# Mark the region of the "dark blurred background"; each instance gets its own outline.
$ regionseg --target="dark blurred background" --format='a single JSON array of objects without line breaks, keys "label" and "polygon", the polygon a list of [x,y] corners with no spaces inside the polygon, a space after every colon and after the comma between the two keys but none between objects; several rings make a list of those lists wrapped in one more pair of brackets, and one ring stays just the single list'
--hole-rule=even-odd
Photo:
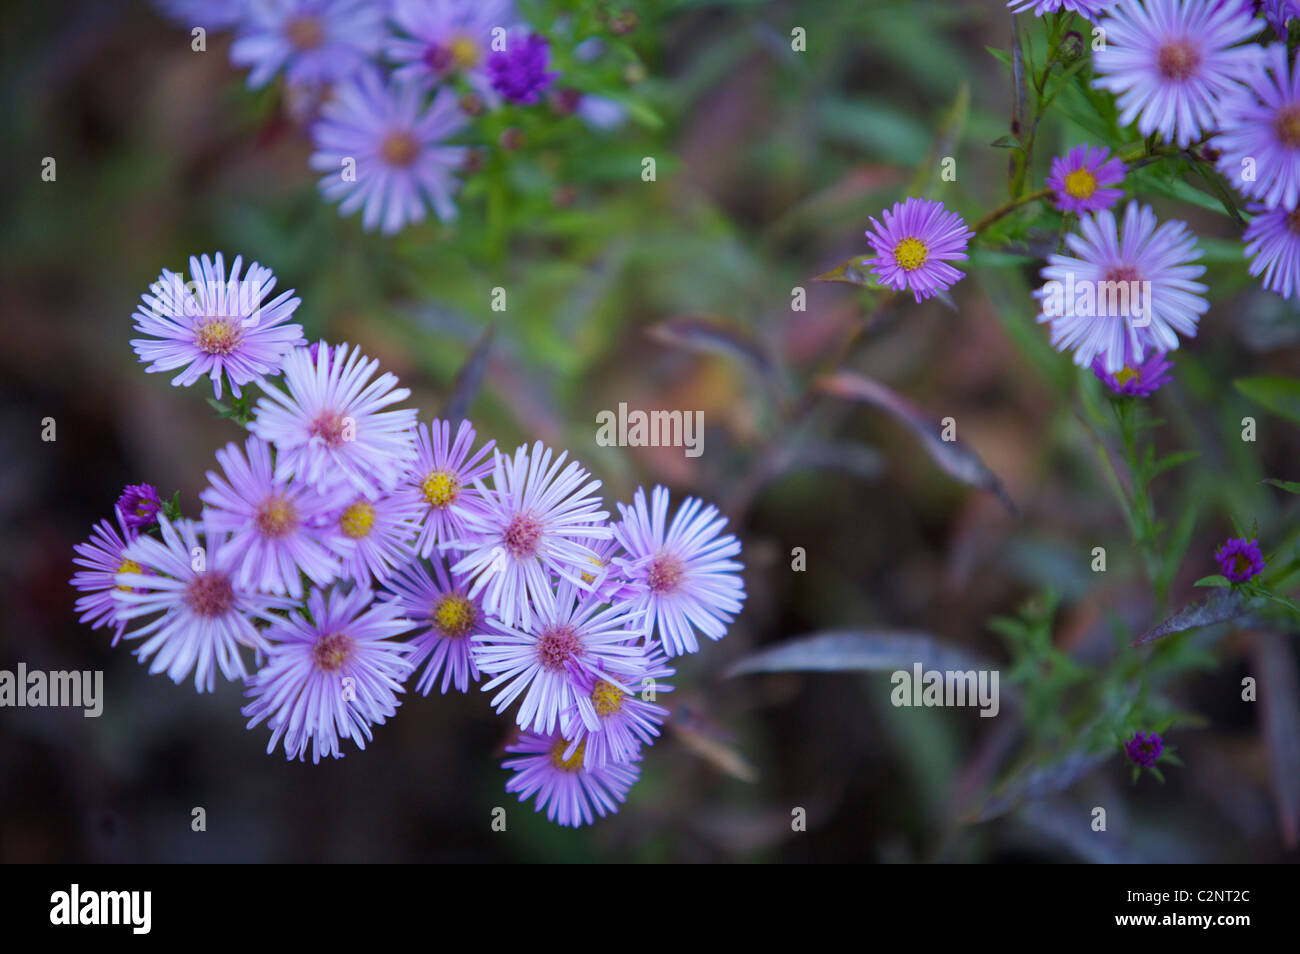
[{"label": "dark blurred background", "polygon": [[[196,54],[187,32],[142,3],[9,3],[4,6],[0,392],[0,669],[103,669],[107,699],[101,719],[61,709],[0,709],[0,861],[1296,861],[1295,639],[1272,626],[1219,627],[1204,638],[1205,664],[1166,690],[1204,723],[1172,732],[1186,767],[1132,785],[1119,750],[1075,782],[973,824],[970,808],[1010,764],[1023,731],[1013,710],[988,721],[970,709],[894,709],[886,674],[722,675],[727,666],[764,645],[828,629],[916,631],[994,661],[1007,656],[986,621],[1049,587],[1061,595],[1054,641],[1082,659],[1102,660],[1159,617],[1073,397],[1078,374],[1031,321],[1034,268],[981,260],[954,293],[959,309],[903,302],[872,318],[851,360],[937,417],[950,416],[1022,510],[946,478],[896,422],[859,406],[822,402],[798,427],[784,427],[781,414],[872,305],[856,288],[809,280],[866,248],[867,217],[906,194],[965,84],[970,97],[950,204],[972,221],[1003,198],[1006,154],[987,145],[1006,131],[1011,86],[985,46],[1007,47],[1011,19],[996,2],[645,3],[628,41],[645,62],[624,81],[664,122],[519,157],[518,201],[500,255],[485,239],[481,193],[467,186],[459,225],[408,230],[392,240],[366,234],[316,195],[308,137],[289,119],[280,87],[248,92],[218,33]],[[643,776],[622,812],[577,832],[550,825],[506,793],[500,761],[511,727],[478,694],[408,698],[367,749],[315,767],[266,754],[266,728],[244,729],[239,686],[222,682],[211,696],[155,676],[73,616],[72,553],[128,483],[150,481],[193,513],[216,448],[240,435],[204,404],[204,384],[183,391],[142,370],[128,344],[133,306],[162,269],[215,250],[260,261],[300,294],[307,335],[357,342],[403,380],[427,419],[449,398],[459,370],[496,319],[483,381],[469,410],[480,431],[508,447],[537,437],[569,449],[604,481],[609,504],[657,481],[724,505],[743,541],[749,601],[727,638],[680,662],[670,730],[645,756]],[[1156,483],[1158,507],[1171,520],[1195,499],[1197,520],[1172,601],[1188,600],[1234,516],[1272,540],[1296,523],[1296,508],[1258,481],[1300,478],[1297,427],[1250,406],[1229,385],[1236,375],[1300,373],[1300,314],[1260,290],[1226,252],[1213,262],[1214,305],[1157,402],[1165,442],[1202,452],[1190,470]],[[705,454],[597,447],[595,413],[619,405],[704,410]],[[1160,210],[1184,218],[1220,252],[1239,238],[1227,217],[1171,202]],[[1272,717],[1239,699],[1241,678],[1270,671],[1289,696]],[[734,354],[752,346],[779,368],[766,382]],[[700,320],[731,330],[720,341],[679,341]],[[1259,443],[1244,446],[1235,436],[1246,413],[1261,420]],[[1088,831],[1094,805],[1109,808],[1108,837]],[[640,181],[639,156],[659,157],[659,181]],[[509,312],[492,315],[489,290],[509,287]],[[1105,575],[1088,570],[1094,545],[1111,553]],[[508,832],[490,830],[492,807],[508,807]],[[793,27],[807,28],[808,52],[790,51]],[[42,157],[57,158],[57,182],[40,181]],[[790,311],[793,287],[807,288],[807,311]],[[791,831],[792,808],[807,808],[807,832]],[[206,809],[207,832],[191,832],[191,810]],[[791,548],[806,548],[807,571],[791,570]],[[57,420],[57,441],[41,442],[43,418]]]}]

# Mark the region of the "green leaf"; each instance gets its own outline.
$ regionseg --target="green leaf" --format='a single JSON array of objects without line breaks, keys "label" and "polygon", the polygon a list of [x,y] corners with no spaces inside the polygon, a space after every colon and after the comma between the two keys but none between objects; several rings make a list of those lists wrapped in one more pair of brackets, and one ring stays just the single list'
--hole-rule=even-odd
[{"label": "green leaf", "polygon": [[1256,403],[1296,424],[1300,424],[1300,380],[1280,377],[1257,376],[1235,380],[1234,385],[1240,393]]},{"label": "green leaf", "polygon": [[1273,486],[1293,494],[1300,494],[1300,482],[1283,481],[1278,479],[1269,478],[1263,481],[1263,483]]},{"label": "green leaf", "polygon": [[1215,574],[1204,577],[1196,581],[1193,585],[1197,587],[1220,587],[1231,586],[1230,582],[1222,575]]}]

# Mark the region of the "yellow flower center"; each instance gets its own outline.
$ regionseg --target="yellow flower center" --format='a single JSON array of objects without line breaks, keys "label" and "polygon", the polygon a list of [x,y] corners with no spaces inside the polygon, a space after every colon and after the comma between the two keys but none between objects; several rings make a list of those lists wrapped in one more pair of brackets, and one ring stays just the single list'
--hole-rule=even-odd
[{"label": "yellow flower center", "polygon": [[373,528],[375,516],[375,510],[372,504],[364,500],[358,500],[345,509],[340,518],[340,525],[343,533],[350,538],[357,539],[367,536]]},{"label": "yellow flower center", "polygon": [[223,316],[213,316],[201,319],[195,329],[195,344],[201,350],[207,353],[217,355],[228,355],[234,351],[242,338],[242,331],[238,321],[234,318]]},{"label": "yellow flower center", "polygon": [[471,38],[465,35],[458,35],[449,45],[452,62],[459,69],[470,69],[476,66],[480,59],[480,51],[477,43]]},{"label": "yellow flower center", "polygon": [[426,476],[421,485],[421,490],[424,498],[430,506],[436,508],[443,507],[455,500],[460,490],[460,483],[455,475],[446,471],[433,471]]},{"label": "yellow flower center", "polygon": [[556,740],[551,751],[551,761],[555,767],[568,772],[576,772],[583,767],[586,739],[579,742],[574,752],[567,760],[563,756],[571,741],[561,738]]},{"label": "yellow flower center", "polygon": [[265,537],[276,538],[286,535],[297,525],[297,511],[289,500],[281,496],[272,496],[263,502],[257,511],[255,520],[258,529]]},{"label": "yellow flower center", "polygon": [[1140,371],[1131,367],[1125,366],[1115,376],[1117,383],[1122,386],[1140,377]]},{"label": "yellow flower center", "polygon": [[1067,174],[1064,181],[1065,192],[1073,198],[1082,199],[1090,198],[1096,191],[1098,184],[1095,178],[1089,170],[1080,168]]},{"label": "yellow flower center", "polygon": [[431,615],[431,620],[443,635],[452,638],[462,638],[468,634],[476,622],[475,608],[468,598],[458,593],[449,593],[441,597],[434,605]]},{"label": "yellow flower center", "polygon": [[[584,583],[590,584],[595,581],[595,575],[592,573],[582,573],[581,578]],[[592,557],[588,560],[600,569],[604,569],[606,564],[600,559],[596,557]]]},{"label": "yellow flower center", "polygon": [[619,687],[600,679],[594,687],[591,696],[591,700],[598,715],[602,717],[607,717],[619,711],[623,704],[625,693]]},{"label": "yellow flower center", "polygon": [[[143,572],[143,567],[138,563],[129,559],[123,559],[117,569],[117,573],[128,573],[139,574]],[[125,592],[130,592],[132,588],[124,585],[120,585],[115,588]]]},{"label": "yellow flower center", "polygon": [[894,251],[894,256],[898,265],[907,271],[912,271],[922,266],[928,258],[929,250],[925,243],[915,237],[908,237],[899,242]]}]

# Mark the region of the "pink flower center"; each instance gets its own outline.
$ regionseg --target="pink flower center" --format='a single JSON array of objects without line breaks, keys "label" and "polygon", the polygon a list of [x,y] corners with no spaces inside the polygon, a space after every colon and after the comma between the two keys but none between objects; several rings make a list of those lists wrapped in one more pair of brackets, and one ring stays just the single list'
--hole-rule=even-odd
[{"label": "pink flower center", "polygon": [[536,555],[542,534],[542,523],[530,513],[518,513],[511,520],[503,532],[503,543],[508,552],[517,559],[522,559]]},{"label": "pink flower center", "polygon": [[382,141],[380,151],[383,158],[390,166],[405,167],[411,165],[419,155],[420,147],[416,139],[409,133],[405,131],[398,130],[389,133]]},{"label": "pink flower center", "polygon": [[1300,236],[1300,207],[1288,213],[1286,217],[1286,223],[1290,231],[1295,235]]},{"label": "pink flower center", "polygon": [[1161,46],[1157,56],[1157,64],[1160,74],[1168,80],[1182,82],[1190,78],[1197,72],[1202,59],[1198,50],[1187,39],[1178,39]]},{"label": "pink flower center", "polygon": [[334,672],[340,670],[351,655],[355,645],[352,638],[342,633],[335,633],[320,638],[312,648],[313,659],[317,667],[324,672]]},{"label": "pink flower center", "polygon": [[256,511],[255,522],[259,531],[265,538],[280,538],[291,532],[298,523],[297,513],[292,501],[282,495],[272,495],[264,500]]},{"label": "pink flower center", "polygon": [[291,43],[299,50],[309,50],[317,48],[323,43],[325,36],[323,25],[318,18],[311,16],[298,16],[292,18],[286,23],[284,28],[285,34]]},{"label": "pink flower center", "polygon": [[1290,149],[1300,149],[1300,104],[1292,104],[1280,110],[1275,117],[1273,127],[1276,135],[1280,143]]},{"label": "pink flower center", "polygon": [[540,664],[549,671],[558,671],[563,669],[569,661],[580,655],[584,651],[577,632],[569,625],[561,625],[544,631],[537,642],[537,651]]},{"label": "pink flower center", "polygon": [[651,564],[647,578],[647,582],[652,593],[664,595],[675,591],[679,586],[684,575],[684,567],[680,559],[670,554],[662,553],[655,557]]},{"label": "pink flower center", "polygon": [[346,434],[348,418],[336,411],[326,410],[321,413],[310,425],[308,430],[311,436],[320,438],[328,446],[333,448],[344,442]]},{"label": "pink flower center", "polygon": [[235,599],[233,588],[227,574],[217,571],[207,571],[198,575],[185,590],[184,599],[195,614],[208,618],[219,617],[229,612],[233,606]]}]

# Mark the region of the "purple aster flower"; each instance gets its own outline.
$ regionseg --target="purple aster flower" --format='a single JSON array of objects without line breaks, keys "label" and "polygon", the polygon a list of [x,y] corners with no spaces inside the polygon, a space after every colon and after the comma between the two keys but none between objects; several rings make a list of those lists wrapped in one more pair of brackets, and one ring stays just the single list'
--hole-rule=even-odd
[{"label": "purple aster flower", "polygon": [[444,82],[449,76],[460,75],[491,107],[500,102],[487,71],[487,61],[492,50],[507,40],[507,30],[518,20],[512,0],[395,0],[391,19],[404,35],[389,39],[386,51],[390,60],[397,65],[392,75],[399,80],[417,80],[427,85]]},{"label": "purple aster flower", "polygon": [[1230,538],[1215,552],[1215,558],[1224,577],[1235,583],[1245,582],[1262,573],[1266,565],[1256,539],[1248,541],[1243,538]]},{"label": "purple aster flower", "polygon": [[1022,13],[1032,11],[1035,16],[1040,18],[1048,14],[1057,12],[1062,9],[1077,13],[1094,22],[1099,14],[1115,4],[1119,0],[1008,0],[1007,5],[1014,13]]},{"label": "purple aster flower", "polygon": [[877,256],[862,263],[871,266],[879,284],[899,290],[910,289],[918,302],[950,287],[965,275],[947,262],[954,260],[965,260],[968,241],[974,234],[958,214],[946,210],[942,201],[908,198],[902,203],[895,203],[892,209],[882,211],[883,226],[874,218],[870,219],[872,230],[866,233]]},{"label": "purple aster flower", "polygon": [[549,52],[549,44],[544,36],[517,29],[508,35],[506,50],[493,53],[488,59],[488,70],[493,88],[508,101],[518,104],[531,104],[539,101],[541,93],[560,75],[559,71],[547,71]]},{"label": "purple aster flower", "polygon": [[360,750],[372,739],[371,725],[381,725],[396,712],[403,681],[410,675],[409,644],[391,639],[411,628],[411,622],[400,617],[400,608],[391,603],[373,602],[370,590],[359,586],[346,593],[336,587],[326,592],[313,588],[307,600],[307,616],[297,611],[273,625],[266,634],[272,640],[265,664],[250,681],[245,695],[253,700],[242,709],[250,730],[265,719],[271,732],[269,755],[283,736],[286,758],[303,760],[310,741],[314,764],[324,757],[342,758],[341,740],[350,737]]},{"label": "purple aster flower", "polygon": [[242,256],[236,256],[227,277],[221,252],[214,259],[190,257],[190,281],[164,268],[158,281],[152,284],[133,316],[137,333],[154,336],[129,342],[150,373],[185,369],[171,381],[174,386],[189,386],[206,374],[212,381],[216,397],[222,397],[222,373],[229,379],[234,396],[241,396],[240,386],[263,376],[277,373],[287,352],[304,342],[301,325],[287,322],[301,302],[290,289],[264,304],[277,283],[272,271],[253,262],[241,280]]},{"label": "purple aster flower", "polygon": [[438,543],[462,537],[467,533],[462,516],[470,510],[482,509],[482,496],[474,484],[492,472],[493,462],[487,455],[494,449],[495,441],[491,440],[470,454],[476,434],[474,427],[465,419],[459,424],[454,441],[450,438],[450,421],[436,419],[429,424],[419,424],[416,434],[416,460],[394,494],[418,512],[419,531],[414,546],[421,557],[429,557]]},{"label": "purple aster flower", "polygon": [[643,632],[648,642],[654,628],[669,657],[698,651],[697,630],[714,641],[723,637],[747,595],[740,575],[743,565],[734,559],[741,551],[740,542],[731,534],[721,535],[727,521],[713,505],[706,506],[697,498],[687,497],[668,523],[669,490],[661,486],[654,487],[648,508],[644,488],[637,489],[632,506],[618,505],[623,519],[614,525],[614,535],[628,555],[615,560],[636,596],[635,607],[644,613]]},{"label": "purple aster flower", "polygon": [[1066,235],[1066,245],[1074,255],[1051,254],[1041,274],[1047,283],[1033,294],[1040,300],[1039,323],[1050,322],[1052,344],[1059,350],[1073,349],[1075,365],[1086,367],[1101,355],[1106,372],[1119,373],[1125,366],[1126,354],[1142,361],[1148,350],[1171,351],[1179,347],[1179,334],[1194,338],[1200,317],[1208,310],[1205,285],[1192,280],[1205,272],[1204,266],[1192,264],[1201,254],[1194,236],[1181,221],[1159,224],[1150,208],[1131,201],[1125,212],[1122,234],[1110,209],[1080,217],[1080,234]]},{"label": "purple aster flower", "polygon": [[230,51],[230,60],[235,66],[251,68],[247,84],[253,88],[261,87],[282,70],[290,87],[327,85],[345,79],[361,69],[369,58],[380,50],[386,37],[384,5],[367,0],[261,0],[250,5]]},{"label": "purple aster flower", "polygon": [[81,614],[80,621],[91,623],[92,630],[111,625],[114,629],[113,646],[119,642],[128,623],[119,616],[119,607],[114,593],[118,586],[116,577],[119,573],[148,574],[153,571],[125,557],[124,550],[137,534],[119,508],[115,513],[120,532],[107,520],[101,520],[92,530],[88,541],[75,545],[74,550],[78,555],[72,562],[86,569],[75,572],[70,585],[87,594],[76,599],[75,610]]},{"label": "purple aster flower", "polygon": [[142,529],[153,525],[156,521],[157,515],[162,505],[156,488],[149,484],[127,485],[118,499],[116,506],[125,519],[127,527]]},{"label": "purple aster flower", "polygon": [[1264,66],[1249,88],[1244,88],[1227,100],[1220,124],[1220,130],[1210,144],[1221,152],[1217,165],[1220,171],[1246,196],[1260,200],[1268,207],[1295,208],[1300,201],[1300,70],[1295,72],[1285,44],[1275,44],[1263,50]]},{"label": "purple aster flower", "polygon": [[1136,123],[1143,136],[1158,134],[1184,148],[1216,127],[1223,96],[1232,93],[1258,69],[1259,48],[1239,45],[1253,38],[1259,29],[1251,16],[1233,4],[1218,5],[1201,0],[1132,0],[1114,7],[1100,23],[1106,38],[1105,47],[1094,54],[1095,86],[1117,95],[1120,126]]},{"label": "purple aster flower", "polygon": [[460,539],[442,542],[441,548],[467,554],[452,567],[453,572],[474,578],[472,596],[483,592],[486,611],[509,626],[531,624],[534,604],[551,595],[551,573],[585,590],[592,586],[580,577],[593,566],[594,555],[587,542],[608,539],[612,532],[604,523],[609,513],[599,510],[603,502],[592,494],[602,485],[574,460],[565,465],[567,451],[552,461],[552,451],[538,440],[530,453],[526,446],[518,447],[512,459],[494,450],[492,490],[486,489],[481,481],[475,481],[484,505],[461,514],[465,532]]},{"label": "purple aster flower", "polygon": [[333,525],[322,525],[321,518],[343,504],[338,489],[328,497],[304,482],[277,478],[269,445],[254,435],[246,441],[246,457],[233,442],[215,454],[225,476],[210,471],[206,474],[210,485],[200,495],[208,521],[216,530],[231,534],[230,546],[236,567],[235,582],[241,586],[299,597],[303,594],[303,574],[320,586],[337,579],[341,566],[331,547],[336,531]]},{"label": "purple aster flower", "polygon": [[482,686],[484,692],[500,689],[491,703],[499,714],[523,696],[516,720],[521,728],[550,733],[556,728],[561,713],[571,711],[593,732],[601,727],[589,687],[584,690],[582,680],[595,674],[622,689],[642,672],[642,649],[628,643],[638,635],[639,618],[626,604],[610,608],[593,595],[580,592],[563,580],[553,592],[548,588],[534,599],[535,619],[523,630],[498,623],[498,632],[475,633],[471,652],[480,671],[494,677]]},{"label": "purple aster flower", "polygon": [[1255,214],[1243,233],[1244,254],[1253,259],[1248,270],[1252,276],[1263,275],[1263,287],[1289,299],[1300,291],[1300,209],[1270,209],[1258,204],[1252,204],[1249,210]]},{"label": "purple aster flower", "polygon": [[639,777],[639,767],[635,762],[607,764],[599,769],[585,766],[584,751],[576,751],[566,759],[564,753],[570,743],[561,736],[522,732],[516,742],[505,748],[518,757],[504,760],[502,767],[517,773],[506,783],[506,792],[518,793],[521,803],[536,794],[536,812],[545,810],[548,820],[567,827],[577,827],[595,822],[593,812],[601,817],[617,812],[628,791]]},{"label": "purple aster flower", "polygon": [[265,397],[259,399],[249,428],[255,435],[277,446],[277,478],[294,476],[324,491],[344,483],[371,500],[392,489],[413,462],[416,409],[383,409],[409,397],[409,389],[397,387],[398,378],[387,372],[372,380],[380,362],[365,357],[357,347],[320,348],[314,359],[307,348],[296,349],[284,360],[284,390],[267,385]]},{"label": "purple aster flower", "polygon": [[373,499],[357,493],[329,519],[335,530],[331,537],[331,545],[342,561],[342,576],[366,587],[372,580],[383,583],[395,569],[408,565],[416,557],[413,544],[421,516],[418,508],[393,495],[380,494]]},{"label": "purple aster flower", "polygon": [[579,694],[587,694],[601,726],[592,732],[578,716],[575,707],[562,714],[561,726],[563,735],[571,741],[563,756],[570,759],[580,748],[585,749],[585,765],[590,768],[599,768],[611,763],[626,763],[636,758],[643,745],[650,745],[660,734],[659,729],[668,715],[668,710],[650,700],[673,688],[663,681],[674,675],[675,670],[668,666],[658,642],[647,647],[647,656],[643,658],[640,672],[628,679],[626,689],[593,673],[583,674],[578,681]]},{"label": "purple aster flower", "polygon": [[1151,351],[1144,360],[1139,360],[1127,346],[1122,369],[1116,372],[1106,371],[1104,358],[1100,356],[1094,359],[1091,368],[1095,376],[1117,395],[1147,398],[1171,379],[1167,373],[1173,366],[1163,351]]},{"label": "purple aster flower", "polygon": [[1123,182],[1126,167],[1117,157],[1109,158],[1109,150],[1104,147],[1093,147],[1082,144],[1072,148],[1066,156],[1054,158],[1046,184],[1055,191],[1055,203],[1062,211],[1078,213],[1093,212],[1111,207],[1123,196],[1122,190],[1108,187]]},{"label": "purple aster flower", "polygon": [[1160,735],[1155,732],[1148,734],[1136,732],[1133,738],[1125,743],[1125,748],[1129,758],[1135,763],[1144,767],[1153,767],[1163,752],[1163,742]]},{"label": "purple aster flower", "polygon": [[197,692],[211,691],[214,687],[214,667],[230,680],[247,676],[240,646],[263,650],[268,646],[252,619],[273,620],[271,611],[295,605],[290,598],[259,593],[235,582],[235,554],[227,535],[215,529],[206,518],[203,523],[183,519],[174,524],[163,514],[158,515],[162,540],[140,535],[129,542],[122,554],[123,560],[154,571],[153,576],[139,573],[128,567],[117,574],[118,621],[129,621],[155,614],[159,617],[127,635],[127,639],[147,639],[135,652],[142,662],[153,656],[150,675],[165,671],[177,685],[193,670]]},{"label": "purple aster flower", "polygon": [[421,223],[426,218],[426,202],[442,222],[456,219],[457,211],[452,197],[460,185],[455,173],[466,162],[467,147],[443,145],[444,140],[460,131],[468,123],[453,89],[443,86],[427,106],[422,88],[417,83],[396,81],[386,85],[378,71],[369,68],[336,89],[334,97],[322,107],[321,118],[310,130],[316,149],[308,161],[312,169],[325,174],[318,184],[327,201],[339,201],[339,214],[347,217],[363,207],[362,226],[369,231],[379,227],[384,234],[395,233],[407,224]]},{"label": "purple aster flower", "polygon": [[455,574],[449,575],[441,557],[436,555],[430,560],[434,570],[433,578],[421,562],[413,563],[386,583],[403,615],[412,620],[417,628],[425,627],[410,642],[413,648],[410,660],[413,669],[428,660],[417,684],[417,690],[427,697],[441,673],[441,693],[445,695],[452,684],[460,692],[467,692],[470,682],[479,682],[480,674],[472,653],[471,637],[476,633],[490,631],[492,625],[483,609],[481,600],[470,597],[465,579]]}]

